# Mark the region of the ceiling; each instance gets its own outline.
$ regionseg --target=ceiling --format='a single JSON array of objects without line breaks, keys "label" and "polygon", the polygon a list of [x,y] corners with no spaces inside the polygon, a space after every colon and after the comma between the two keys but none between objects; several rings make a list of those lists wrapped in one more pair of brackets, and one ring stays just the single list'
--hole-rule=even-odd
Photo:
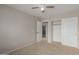
[{"label": "ceiling", "polygon": [[39,7],[37,6],[41,7],[41,4],[9,4],[8,6],[12,7],[24,12],[34,16],[40,17],[40,18],[53,16],[58,15],[69,12],[75,10],[79,9],[79,5],[77,4],[45,4],[45,6],[50,6],[48,5],[55,6],[55,8],[45,9],[45,13],[42,13],[40,9],[39,8],[37,9],[32,9],[32,7]]}]

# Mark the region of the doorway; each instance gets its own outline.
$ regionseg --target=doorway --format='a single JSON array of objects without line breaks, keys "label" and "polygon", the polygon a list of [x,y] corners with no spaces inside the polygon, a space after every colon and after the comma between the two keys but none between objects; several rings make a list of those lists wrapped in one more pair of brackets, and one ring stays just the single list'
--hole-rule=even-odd
[{"label": "doorway", "polygon": [[47,39],[48,37],[48,22],[42,22],[42,38],[43,38]]}]

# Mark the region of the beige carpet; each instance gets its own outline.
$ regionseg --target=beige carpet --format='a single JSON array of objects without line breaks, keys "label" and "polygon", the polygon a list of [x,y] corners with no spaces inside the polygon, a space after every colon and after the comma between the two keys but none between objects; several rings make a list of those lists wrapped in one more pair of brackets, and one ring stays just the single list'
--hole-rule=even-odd
[{"label": "beige carpet", "polygon": [[75,55],[79,54],[79,49],[73,48],[74,47],[62,46],[60,43],[52,42],[52,44],[49,44],[46,40],[42,40],[42,41],[29,46],[15,51],[8,53],[11,55]]}]

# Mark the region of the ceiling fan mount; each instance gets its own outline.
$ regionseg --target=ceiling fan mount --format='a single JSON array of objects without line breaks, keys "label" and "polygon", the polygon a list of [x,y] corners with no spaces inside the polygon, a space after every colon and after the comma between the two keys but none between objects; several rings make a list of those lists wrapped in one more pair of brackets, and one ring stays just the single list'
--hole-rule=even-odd
[{"label": "ceiling fan mount", "polygon": [[45,11],[45,8],[55,8],[55,6],[44,6],[44,5],[41,7],[32,7],[32,9],[36,9],[40,8],[42,13],[46,12]]}]

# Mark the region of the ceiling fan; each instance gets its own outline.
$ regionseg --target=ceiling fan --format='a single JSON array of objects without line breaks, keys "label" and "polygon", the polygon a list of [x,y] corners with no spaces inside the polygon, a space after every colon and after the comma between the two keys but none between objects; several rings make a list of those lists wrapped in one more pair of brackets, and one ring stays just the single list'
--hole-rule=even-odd
[{"label": "ceiling fan", "polygon": [[32,7],[32,9],[36,9],[40,8],[41,12],[44,13],[45,12],[45,8],[55,8],[55,6],[44,6],[44,5],[41,7]]}]

